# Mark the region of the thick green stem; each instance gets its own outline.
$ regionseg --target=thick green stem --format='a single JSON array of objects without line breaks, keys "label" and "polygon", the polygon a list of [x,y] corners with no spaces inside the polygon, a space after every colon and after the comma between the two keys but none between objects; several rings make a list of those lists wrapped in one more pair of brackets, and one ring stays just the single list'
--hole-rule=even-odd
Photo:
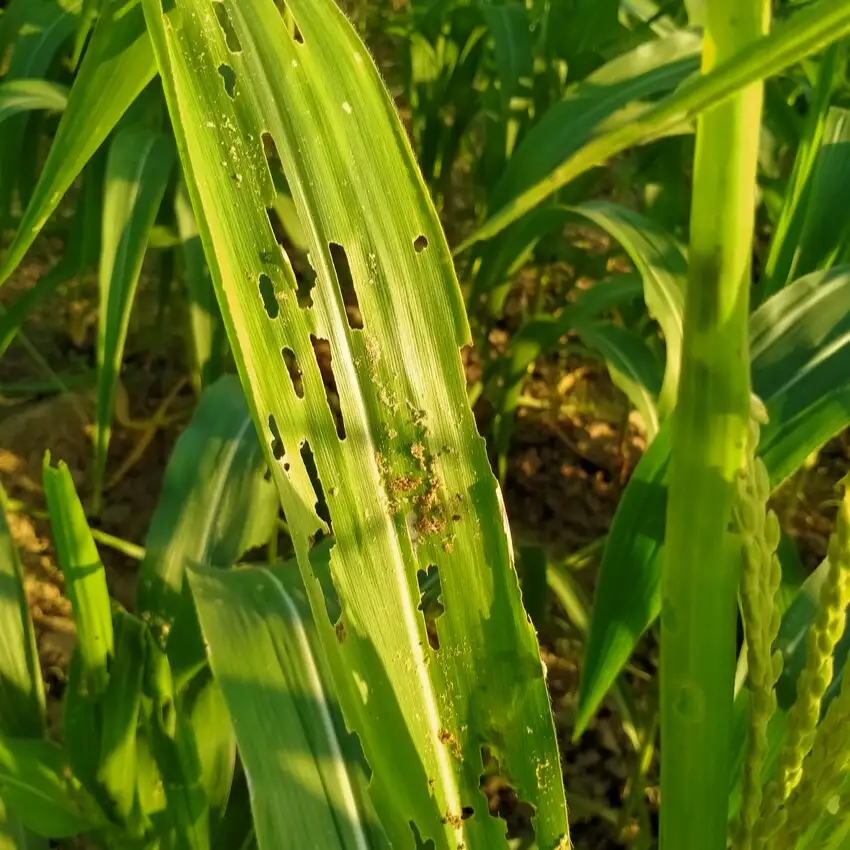
[{"label": "thick green stem", "polygon": [[[697,130],[691,222],[690,263],[679,396],[674,418],[665,568],[662,581],[661,698],[661,748],[662,770],[661,846],[667,850],[722,850],[726,841],[730,741],[735,664],[735,626],[739,552],[730,530],[735,477],[745,460],[749,414],[749,360],[747,344],[751,249],[754,221],[756,167],[762,96],[762,84],[753,84],[700,117]],[[757,40],[767,30],[770,0],[708,0],[702,65],[705,73]]]}]

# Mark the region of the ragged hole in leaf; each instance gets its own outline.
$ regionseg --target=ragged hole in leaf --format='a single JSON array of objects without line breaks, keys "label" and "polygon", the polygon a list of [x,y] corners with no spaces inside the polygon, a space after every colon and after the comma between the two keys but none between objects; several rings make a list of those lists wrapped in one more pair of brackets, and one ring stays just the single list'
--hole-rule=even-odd
[{"label": "ragged hole in leaf", "polygon": [[284,456],[285,452],[283,442],[277,425],[273,415],[269,413],[268,420],[268,426],[272,436],[271,447],[273,456],[276,460],[280,460]]},{"label": "ragged hole in leaf", "polygon": [[226,44],[229,50],[234,53],[239,53],[243,50],[235,29],[226,8],[222,2],[214,2],[213,7],[219,24],[224,35]]},{"label": "ragged hole in leaf", "polygon": [[268,221],[274,235],[275,240],[280,247],[285,247],[285,229],[280,218],[280,216],[276,208],[272,207],[266,207]]},{"label": "ragged hole in leaf", "polygon": [[308,267],[297,275],[297,299],[299,306],[303,309],[307,309],[313,306],[312,292],[315,287],[317,278],[317,274],[310,261],[308,256]]},{"label": "ragged hole in leaf", "polygon": [[414,246],[416,253],[422,253],[428,246],[428,241],[425,236],[420,234],[414,241]]},{"label": "ragged hole in leaf", "polygon": [[345,249],[342,245],[331,242],[329,246],[333,264],[343,301],[348,322],[350,328],[362,330],[364,326],[351,269]]},{"label": "ragged hole in leaf", "polygon": [[331,624],[335,626],[342,619],[342,607],[330,570],[330,556],[336,542],[331,538],[326,545],[322,545],[327,538],[320,530],[311,541],[311,546],[308,557],[313,573],[319,583],[323,594],[327,615]]},{"label": "ragged hole in leaf", "polygon": [[295,394],[299,398],[304,398],[304,391],[302,373],[298,365],[296,356],[294,351],[287,347],[282,348],[282,356],[290,377]]},{"label": "ragged hole in leaf", "polygon": [[433,650],[439,650],[440,647],[436,621],[445,612],[445,608],[441,600],[442,590],[438,566],[430,565],[426,571],[421,569],[417,572],[417,577],[420,594],[420,602],[418,609],[423,612],[429,644]]},{"label": "ragged hole in leaf", "polygon": [[305,43],[303,37],[291,12],[287,9],[285,0],[274,0],[274,4],[283,18],[285,26],[295,42],[301,44]]},{"label": "ragged hole in leaf", "polygon": [[332,355],[329,342],[311,334],[310,338],[316,361],[322,376],[327,403],[335,422],[337,434],[340,440],[345,439],[345,428],[340,405],[340,399],[332,365]]},{"label": "ragged hole in leaf", "polygon": [[275,288],[271,279],[266,274],[262,273],[259,278],[259,292],[268,318],[274,320],[279,316],[280,308],[276,296]]},{"label": "ragged hole in leaf", "polygon": [[309,441],[305,440],[301,446],[300,453],[312,485],[316,496],[315,509],[318,516],[326,523],[332,534],[331,518],[323,488]]},{"label": "ragged hole in leaf", "polygon": [[231,99],[235,97],[236,75],[234,71],[229,65],[223,63],[218,67],[218,71],[223,80],[224,87],[227,94]]},{"label": "ragged hole in leaf", "polygon": [[474,808],[470,806],[463,806],[461,816],[463,820],[467,820],[474,816]]},{"label": "ragged hole in leaf", "polygon": [[499,760],[489,746],[485,745],[481,747],[482,770],[479,787],[487,799],[490,816],[502,819],[506,825],[506,835],[509,839],[521,836],[534,835],[533,822],[536,807],[525,801],[521,800],[509,780]]}]

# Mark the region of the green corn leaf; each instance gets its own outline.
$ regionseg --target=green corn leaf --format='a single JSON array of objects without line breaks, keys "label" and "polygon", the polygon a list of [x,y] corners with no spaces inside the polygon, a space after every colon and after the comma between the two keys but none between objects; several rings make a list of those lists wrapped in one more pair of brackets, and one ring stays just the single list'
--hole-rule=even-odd
[{"label": "green corn leaf", "polygon": [[57,112],[62,112],[67,104],[68,90],[65,86],[38,79],[21,79],[0,83],[0,124],[18,114],[36,110],[43,110]]},{"label": "green corn leaf", "polygon": [[[180,0],[167,16],[157,0],[145,0],[145,8],[192,201],[232,346],[286,514],[307,591],[348,726],[358,733],[373,773],[369,792],[392,843],[411,842],[411,824],[438,848],[504,845],[505,827],[489,815],[479,789],[483,745],[492,746],[519,796],[536,807],[535,831],[541,846],[555,847],[568,831],[558,753],[535,637],[521,604],[499,495],[469,408],[458,349],[470,338],[465,313],[445,241],[393,107],[368,54],[332,0],[288,2],[298,30],[288,30],[272,0],[222,4],[231,36],[199,0]],[[276,243],[266,214],[275,193],[263,153],[263,133],[277,148],[308,240],[316,280],[301,279],[301,307],[292,268]],[[444,610],[438,622],[440,650],[431,649],[418,584],[430,571],[440,576]],[[328,615],[310,544],[333,529],[330,578],[343,613]],[[316,354],[337,385],[326,395]],[[341,286],[358,301],[359,314],[344,309]],[[478,816],[463,819],[464,807],[472,807]]]},{"label": "green corn leaf", "polygon": [[0,850],[47,850],[50,842],[42,836],[38,836],[26,830],[22,822],[8,809],[0,794]]},{"label": "green corn leaf", "polygon": [[672,90],[699,68],[700,37],[692,33],[679,32],[669,37],[648,42],[606,64],[570,89],[564,99],[553,106],[527,134],[511,159],[490,200],[491,209],[498,210],[533,187],[561,163],[604,134],[608,126],[634,113],[636,103]]},{"label": "green corn leaf", "polygon": [[132,308],[148,240],[174,164],[173,146],[167,137],[143,127],[129,127],[117,132],[110,146],[106,169],[99,279],[99,315],[97,349],[98,377],[93,474],[93,512],[99,515],[114,410],[116,386],[122,361]]},{"label": "green corn leaf", "polygon": [[96,803],[87,793],[71,773],[61,749],[57,744],[45,740],[10,738],[0,736],[0,789],[2,793],[2,802],[32,832],[48,838],[61,838],[73,836],[103,826],[104,819]]},{"label": "green corn leaf", "polygon": [[35,639],[23,582],[23,573],[17,547],[9,530],[5,509],[6,494],[0,489],[0,583],[0,621],[3,625],[3,639],[0,643],[0,734],[19,737],[41,737],[45,729],[45,707],[43,686]]},{"label": "green corn leaf", "polygon": [[817,270],[831,268],[842,254],[844,260],[850,259],[845,249],[848,235],[848,226],[843,213],[843,201],[850,187],[850,110],[834,107],[827,113],[822,141],[815,163],[805,216],[801,229],[792,274],[793,279]]},{"label": "green corn leaf", "polygon": [[[782,71],[807,56],[825,48],[850,32],[850,7],[842,0],[820,0],[780,24],[752,47],[727,60],[709,73],[695,76],[673,93],[655,104],[632,110],[616,120],[610,128],[599,128],[581,138],[578,144],[567,149],[559,149],[556,163],[543,165],[544,156],[538,150],[540,165],[532,165],[536,152],[529,148],[527,169],[535,176],[527,178],[523,167],[522,179],[513,183],[509,189],[497,194],[499,207],[487,222],[457,249],[459,253],[476,242],[491,238],[576,177],[589,169],[602,164],[623,151],[676,131],[705,110],[724,101],[741,88]],[[532,136],[530,132],[523,146],[530,146]],[[541,128],[550,122],[542,120],[536,127]]]},{"label": "green corn leaf", "polygon": [[662,366],[642,338],[631,330],[605,322],[577,323],[575,330],[581,341],[601,356],[615,385],[623,391],[642,417],[649,441],[653,440],[659,428],[659,412],[657,404],[662,382]]},{"label": "green corn leaf", "polygon": [[215,293],[205,259],[199,233],[185,185],[182,181],[175,196],[175,214],[182,254],[184,277],[189,299],[189,319],[191,330],[190,361],[192,365],[192,378],[195,391],[200,395],[202,389],[210,385],[221,375],[227,348],[226,334],[215,297]]},{"label": "green corn leaf", "polygon": [[81,657],[83,677],[87,691],[94,696],[101,695],[107,688],[109,663],[114,651],[114,640],[109,599],[104,569],[68,468],[62,461],[53,469],[48,452],[44,460],[44,489],[58,561],[65,579],[65,587],[72,606],[77,634],[77,651]]},{"label": "green corn leaf", "polygon": [[142,698],[142,686],[146,647],[143,622],[126,612],[116,611],[113,623],[115,638],[115,657],[107,688],[100,703],[100,757],[96,773],[96,780],[108,799],[107,811],[120,823],[126,824],[131,835],[136,826],[130,822],[135,802],[137,778],[137,744],[136,737]]},{"label": "green corn leaf", "polygon": [[[825,52],[819,63],[818,76],[809,107],[809,112],[786,189],[782,208],[774,229],[762,279],[759,288],[763,300],[777,292],[794,278],[792,270],[809,201],[813,176],[824,138],[833,93],[840,80],[837,73],[838,45],[831,45]],[[767,109],[767,116],[778,110]]]},{"label": "green corn leaf", "polygon": [[0,284],[4,283],[18,265],[69,187],[121,117],[155,74],[156,70],[149,39],[146,33],[139,0],[110,0],[101,16],[78,73],[51,149],[32,197],[28,203],[13,241],[7,250],[0,265]]},{"label": "green corn leaf", "polygon": [[[753,390],[767,405],[770,420],[763,430],[759,448],[774,487],[778,486],[826,441],[850,425],[850,324],[850,267],[844,266],[804,277],[778,293],[758,309],[750,319]],[[580,693],[576,735],[583,730],[645,629],[655,620],[660,609],[660,550],[664,537],[670,430],[664,425],[635,470],[623,494],[607,540],[595,600]]]},{"label": "green corn leaf", "polygon": [[798,469],[811,452],[846,427],[850,382],[847,377],[850,364],[850,265],[807,275],[784,289],[760,307],[752,316],[750,322],[754,388],[767,403],[771,421],[762,430],[760,451],[777,485]]},{"label": "green corn leaf", "polygon": [[649,219],[622,206],[606,201],[594,201],[573,207],[572,211],[591,221],[611,235],[626,251],[643,279],[645,303],[650,314],[657,321],[663,332],[667,350],[664,382],[658,400],[658,414],[662,419],[675,407],[681,356],[684,304],[684,291],[688,265],[683,249],[670,234]]},{"label": "green corn leaf", "polygon": [[148,663],[145,672],[145,690],[153,705],[145,720],[144,733],[149,741],[166,804],[165,813],[173,830],[168,843],[178,850],[210,850],[210,811],[204,783],[204,768],[200,754],[200,745],[190,713],[181,709],[179,696],[176,692],[168,660],[151,632],[146,631]]},{"label": "green corn leaf", "polygon": [[195,737],[200,767],[200,780],[210,807],[211,833],[216,836],[226,809],[229,809],[229,799],[234,775],[236,748],[236,742],[228,708],[220,687],[207,667],[192,680],[181,700],[180,709],[186,717]]},{"label": "green corn leaf", "polygon": [[223,567],[235,563],[248,549],[268,541],[279,509],[274,486],[264,480],[266,464],[238,379],[226,375],[204,392],[186,430],[177,441],[167,467],[162,489],[145,542],[146,554],[140,568],[136,608],[165,643],[173,626],[183,631],[183,639],[175,639],[174,650],[182,653],[181,669],[192,669],[204,661],[200,635],[187,621],[187,615],[194,616],[190,600],[184,596],[184,573],[187,562]]},{"label": "green corn leaf", "polygon": [[209,652],[211,667],[233,718],[241,759],[247,775],[259,850],[308,847],[341,848],[388,847],[365,798],[367,786],[362,758],[358,759],[341,719],[327,668],[294,563],[275,569],[256,568],[228,571],[193,568],[188,575]]}]

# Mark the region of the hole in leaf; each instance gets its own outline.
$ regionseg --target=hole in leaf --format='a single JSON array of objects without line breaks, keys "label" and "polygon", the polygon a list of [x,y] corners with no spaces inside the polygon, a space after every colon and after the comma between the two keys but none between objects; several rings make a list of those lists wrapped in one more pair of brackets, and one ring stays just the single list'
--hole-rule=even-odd
[{"label": "hole in leaf", "polygon": [[218,71],[223,80],[225,90],[230,98],[235,98],[236,75],[232,68],[228,65],[224,63],[218,66]]},{"label": "hole in leaf", "polygon": [[303,398],[304,394],[303,381],[301,369],[298,365],[296,356],[293,350],[285,346],[282,350],[282,356],[290,377],[295,393],[298,398]]},{"label": "hole in leaf", "polygon": [[438,566],[430,565],[426,571],[421,569],[417,572],[417,577],[420,594],[420,602],[418,609],[423,612],[429,644],[433,650],[439,650],[440,646],[436,623],[437,619],[444,613],[445,608],[441,600],[442,591]]},{"label": "hole in leaf", "polygon": [[285,26],[294,40],[299,44],[303,44],[304,40],[291,12],[287,9],[285,0],[273,0],[275,6],[278,10],[283,18]]},{"label": "hole in leaf", "polygon": [[307,309],[313,306],[312,292],[315,287],[317,279],[317,274],[311,263],[308,254],[307,259],[307,268],[300,270],[297,276],[297,300],[300,308]]},{"label": "hole in leaf", "polygon": [[329,246],[333,264],[337,279],[341,292],[347,316],[349,327],[353,329],[363,329],[363,322],[352,274],[346,251],[342,245],[331,242]]},{"label": "hole in leaf", "polygon": [[268,131],[263,131],[261,138],[263,152],[269,171],[270,176],[274,183],[274,177],[280,167],[280,159],[274,139]]},{"label": "hole in leaf", "polygon": [[414,246],[416,253],[422,253],[428,246],[428,242],[427,238],[423,235],[419,235],[414,241]]},{"label": "hole in leaf", "polygon": [[316,497],[315,509],[319,517],[327,524],[332,529],[331,518],[325,496],[322,483],[319,477],[317,468],[313,454],[309,442],[305,440],[301,446],[300,453],[315,493]]},{"label": "hole in leaf", "polygon": [[335,421],[337,434],[340,440],[345,439],[345,428],[340,405],[340,399],[332,365],[332,355],[329,342],[311,335],[310,338],[317,364],[322,375],[328,406]]},{"label": "hole in leaf", "polygon": [[242,51],[242,47],[235,29],[226,8],[222,2],[214,2],[213,6],[217,19],[225,38],[226,44],[229,50],[234,53],[238,53]]},{"label": "hole in leaf", "polygon": [[510,839],[520,836],[534,835],[532,820],[535,814],[535,807],[531,804],[521,800],[509,780],[499,760],[488,745],[481,746],[482,772],[479,787],[487,799],[490,816],[499,818],[506,822],[506,835]]},{"label": "hole in leaf", "polygon": [[332,539],[328,540],[320,530],[312,540],[308,556],[311,568],[322,589],[327,615],[332,625],[338,624],[342,615],[342,606],[330,571],[330,557],[336,542]]},{"label": "hole in leaf", "polygon": [[285,244],[285,229],[280,218],[280,216],[276,208],[272,207],[267,207],[266,209],[268,220],[276,242],[282,246]]},{"label": "hole in leaf", "polygon": [[269,414],[268,419],[268,423],[272,438],[271,444],[271,448],[273,456],[276,460],[280,460],[284,456],[285,451],[282,439],[280,435],[279,430],[273,415]]},{"label": "hole in leaf", "polygon": [[467,820],[474,816],[474,808],[470,806],[463,806],[461,816],[463,820]]},{"label": "hole in leaf", "polygon": [[259,292],[268,318],[274,320],[279,316],[280,308],[277,299],[274,285],[270,277],[264,273],[259,276]]}]

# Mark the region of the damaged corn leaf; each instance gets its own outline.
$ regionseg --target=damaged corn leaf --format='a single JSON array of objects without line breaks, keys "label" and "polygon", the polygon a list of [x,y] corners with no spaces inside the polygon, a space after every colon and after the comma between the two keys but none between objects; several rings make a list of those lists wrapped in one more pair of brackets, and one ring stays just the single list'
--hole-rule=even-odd
[{"label": "damaged corn leaf", "polygon": [[[347,724],[360,738],[372,775],[369,792],[393,846],[408,846],[415,838],[451,850],[506,846],[505,824],[491,815],[479,787],[484,750],[497,761],[520,798],[532,805],[539,847],[568,847],[565,801],[554,729],[535,636],[521,603],[501,499],[467,401],[459,348],[469,342],[469,330],[450,254],[397,115],[369,55],[332,0],[290,0],[284,18],[274,0],[228,2],[143,0],[193,206],[230,340],[291,530],[299,564]],[[311,267],[296,275],[277,237],[271,170],[280,161],[309,245]],[[309,555],[320,537],[334,536],[328,576]],[[425,604],[435,587],[439,604]]]}]

